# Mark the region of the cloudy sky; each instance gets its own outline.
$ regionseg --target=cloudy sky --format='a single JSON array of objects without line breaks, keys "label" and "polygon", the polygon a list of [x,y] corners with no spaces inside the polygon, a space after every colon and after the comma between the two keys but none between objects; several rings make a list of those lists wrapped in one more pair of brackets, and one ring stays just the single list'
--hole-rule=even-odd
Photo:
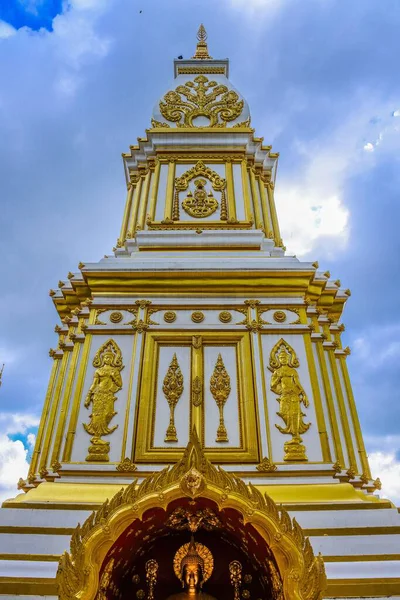
[{"label": "cloudy sky", "polygon": [[125,200],[125,188],[121,156],[149,125],[152,106],[171,81],[173,57],[193,55],[197,26],[203,21],[208,31],[211,56],[231,58],[231,81],[248,99],[256,132],[280,154],[276,195],[284,242],[298,257],[315,260],[353,292],[344,315],[345,341],[353,350],[348,362],[373,472],[384,481],[383,494],[400,503],[400,287],[399,283],[400,223],[400,79],[397,72],[400,53],[400,2],[392,0],[168,0],[2,0],[0,10],[0,132],[1,229],[0,364],[6,362],[0,394],[0,499],[13,495],[18,476],[25,477],[51,366],[48,351],[56,342],[53,330],[58,318],[47,291],[82,261],[96,261],[111,250],[117,238]]}]

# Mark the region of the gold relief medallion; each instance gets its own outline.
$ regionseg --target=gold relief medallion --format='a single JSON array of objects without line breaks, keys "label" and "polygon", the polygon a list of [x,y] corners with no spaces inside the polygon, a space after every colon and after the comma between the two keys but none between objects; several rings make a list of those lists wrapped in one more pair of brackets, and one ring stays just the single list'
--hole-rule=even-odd
[{"label": "gold relief medallion", "polygon": [[176,319],[177,317],[176,312],[172,311],[166,311],[164,314],[164,321],[168,323],[173,323]]},{"label": "gold relief medallion", "polygon": [[192,321],[195,323],[201,323],[204,319],[205,317],[203,312],[199,311],[194,311],[191,316]]},{"label": "gold relief medallion", "polygon": [[276,322],[281,323],[285,322],[287,318],[285,312],[281,310],[280,310],[273,312],[273,318]]},{"label": "gold relief medallion", "polygon": [[123,318],[123,316],[121,312],[117,311],[113,311],[110,315],[110,317],[109,318],[112,323],[119,323]]},{"label": "gold relief medallion", "polygon": [[205,179],[200,178],[194,181],[196,189],[193,195],[189,190],[188,195],[182,203],[182,206],[186,213],[195,218],[206,218],[215,212],[218,207],[218,202],[213,196],[211,190],[208,194],[204,188],[207,182]]},{"label": "gold relief medallion", "polygon": [[228,323],[232,320],[232,316],[230,312],[228,311],[223,311],[219,313],[219,320],[223,323]]}]

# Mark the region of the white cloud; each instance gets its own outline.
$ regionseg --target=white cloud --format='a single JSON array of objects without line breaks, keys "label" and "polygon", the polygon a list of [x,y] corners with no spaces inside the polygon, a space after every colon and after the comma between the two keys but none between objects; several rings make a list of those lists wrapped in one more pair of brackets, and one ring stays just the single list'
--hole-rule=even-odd
[{"label": "white cloud", "polygon": [[19,478],[25,479],[27,475],[29,467],[27,460],[27,451],[21,441],[11,441],[6,435],[0,434],[0,502],[16,495],[17,489],[16,485]]},{"label": "white cloud", "polygon": [[380,451],[369,454],[369,461],[372,473],[374,478],[379,477],[382,483],[382,489],[379,494],[382,497],[387,498],[397,505],[400,505],[400,462],[397,460],[394,452],[383,452]]},{"label": "white cloud", "polygon": [[0,39],[6,39],[16,34],[17,33],[16,29],[9,24],[1,20],[0,21]]},{"label": "white cloud", "polygon": [[[361,365],[357,368],[369,371],[379,369],[383,364],[388,362],[392,363],[400,360],[400,343],[399,339],[400,333],[400,323],[394,322],[387,326],[371,326],[362,331],[359,336],[352,341],[352,358]],[[379,352],[375,351],[379,347]]]},{"label": "white cloud", "polygon": [[38,416],[27,413],[16,414],[10,413],[0,413],[0,429],[3,434],[19,434],[17,433],[25,434],[27,430],[38,426],[40,420]]}]

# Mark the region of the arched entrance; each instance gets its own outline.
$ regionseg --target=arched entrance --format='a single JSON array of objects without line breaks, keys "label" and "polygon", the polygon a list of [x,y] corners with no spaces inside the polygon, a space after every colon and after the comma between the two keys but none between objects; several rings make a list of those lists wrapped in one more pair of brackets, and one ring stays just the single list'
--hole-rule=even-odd
[{"label": "arched entrance", "polygon": [[[136,519],[116,540],[105,557],[100,572],[100,588],[96,600],[112,600],[117,597],[122,600],[149,596],[150,585],[146,577],[146,566],[149,561],[156,561],[156,574],[154,584],[154,600],[163,600],[182,591],[182,585],[174,570],[174,557],[184,552],[193,534],[196,544],[201,544],[212,553],[211,574],[207,573],[203,591],[216,598],[234,598],[235,592],[244,598],[281,600],[282,596],[282,581],[273,555],[263,538],[250,523],[245,523],[241,513],[231,508],[219,510],[217,503],[201,497],[194,500],[183,498],[171,502],[165,510],[157,507],[144,512],[142,520]],[[179,555],[175,563],[179,562]]]},{"label": "arched entrance", "polygon": [[[246,597],[265,600],[321,600],[326,581],[322,558],[314,556],[310,543],[295,520],[292,521],[284,509],[279,510],[269,496],[263,495],[252,485],[245,485],[242,480],[213,465],[206,459],[194,430],[182,459],[175,465],[151,476],[140,483],[135,482],[123,489],[88,518],[82,527],[78,526],[71,539],[71,551],[61,557],[57,578],[60,600],[97,600],[138,598],[161,600],[181,590],[178,578],[184,571],[182,559],[188,550],[182,551],[174,573],[173,561],[177,551],[190,541],[190,534],[194,531],[195,543],[205,545],[213,555],[214,565],[212,574],[204,584],[204,591],[218,599]],[[240,595],[235,595],[234,574],[229,567],[234,560],[241,565]],[[146,563],[151,560],[157,561],[150,564],[146,580]],[[194,551],[198,563],[199,548]]]}]

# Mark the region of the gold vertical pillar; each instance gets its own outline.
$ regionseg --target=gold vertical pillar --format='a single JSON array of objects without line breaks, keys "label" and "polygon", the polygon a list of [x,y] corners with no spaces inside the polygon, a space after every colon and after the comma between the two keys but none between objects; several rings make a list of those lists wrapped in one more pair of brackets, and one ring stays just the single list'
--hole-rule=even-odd
[{"label": "gold vertical pillar", "polygon": [[242,160],[241,165],[242,187],[243,195],[245,210],[245,217],[247,221],[254,220],[254,214],[251,206],[248,173],[247,169],[246,160]]},{"label": "gold vertical pillar", "polygon": [[326,426],[318,380],[315,365],[310,334],[305,334],[304,338],[308,367],[310,375],[311,384],[315,407],[317,421],[318,431],[320,438],[323,461],[326,462],[332,462],[332,460]]},{"label": "gold vertical pillar", "polygon": [[39,465],[39,471],[46,467],[51,441],[53,435],[58,409],[66,371],[70,358],[70,354],[68,351],[63,353],[63,356],[61,360],[61,365],[50,409],[50,412],[46,430],[46,434],[43,445],[43,450],[41,454]]},{"label": "gold vertical pillar", "polygon": [[140,214],[138,222],[138,227],[141,231],[145,228],[147,207],[149,197],[150,185],[154,170],[150,168],[145,176],[143,192],[141,196],[141,201]]},{"label": "gold vertical pillar", "polygon": [[[72,447],[77,425],[80,407],[84,401],[82,397],[83,387],[84,385],[91,345],[93,336],[90,334],[85,336],[85,339],[83,345],[83,349],[80,355],[80,362],[77,383],[75,390],[69,425],[66,437],[66,441],[62,461],[66,462],[70,460],[72,451]],[[91,313],[89,319],[89,324],[94,324],[96,316],[96,309],[91,309]]]},{"label": "gold vertical pillar", "polygon": [[264,184],[259,175],[257,175],[258,182],[263,216],[264,226],[266,237],[270,238],[273,237],[273,230],[272,225],[269,214],[269,209],[267,203],[266,191]]},{"label": "gold vertical pillar", "polygon": [[165,201],[165,206],[164,219],[168,221],[168,220],[172,220],[172,210],[174,189],[175,171],[175,161],[170,159],[168,167],[167,185]]},{"label": "gold vertical pillar", "polygon": [[150,197],[149,214],[151,220],[153,221],[155,217],[155,213],[158,193],[159,182],[160,174],[160,170],[161,166],[159,161],[157,159],[155,166],[153,181]]},{"label": "gold vertical pillar", "polygon": [[336,358],[333,353],[333,350],[329,349],[328,351],[334,385],[339,408],[342,426],[347,448],[350,464],[349,466],[357,469],[357,464],[348,420],[342,392],[341,385],[337,369]]},{"label": "gold vertical pillar", "polygon": [[345,357],[342,355],[339,359],[342,371],[343,378],[345,385],[354,429],[358,447],[358,451],[364,474],[370,479],[372,478],[369,464],[364,444],[360,425],[357,412],[353,394],[349,376]]},{"label": "gold vertical pillar", "polygon": [[281,247],[283,245],[280,233],[279,225],[276,210],[274,196],[274,182],[269,182],[266,186],[271,217],[273,226],[274,237],[276,246]]},{"label": "gold vertical pillar", "polygon": [[137,217],[140,200],[141,195],[142,179],[141,175],[137,175],[133,184],[133,197],[131,214],[128,222],[128,226],[127,237],[134,237],[137,221]]},{"label": "gold vertical pillar", "polygon": [[122,245],[127,237],[128,225],[129,218],[131,211],[133,193],[134,193],[135,186],[131,181],[128,185],[127,199],[126,200],[124,214],[121,228],[119,241]]},{"label": "gold vertical pillar", "polygon": [[50,379],[46,395],[43,409],[36,440],[28,475],[29,476],[34,476],[37,471],[39,458],[40,454],[48,417],[55,387],[59,374],[61,363],[62,362],[59,358],[55,358],[53,364],[51,372]]},{"label": "gold vertical pillar", "polygon": [[322,345],[322,340],[317,342],[316,343],[316,349],[320,368],[322,376],[322,380],[325,394],[329,417],[330,421],[333,440],[337,461],[344,467],[344,457],[341,445],[341,442],[335,410],[333,403],[332,393],[327,366],[325,360],[325,352]]},{"label": "gold vertical pillar", "polygon": [[237,220],[235,204],[234,182],[233,175],[233,169],[231,160],[227,160],[226,165],[227,194],[228,214],[228,222]]},{"label": "gold vertical pillar", "polygon": [[61,408],[58,419],[58,424],[56,436],[51,459],[50,464],[52,464],[59,459],[60,448],[63,436],[64,430],[70,399],[73,383],[75,377],[78,360],[80,354],[81,344],[79,343],[75,343],[72,352],[63,398]]},{"label": "gold vertical pillar", "polygon": [[260,208],[259,200],[257,192],[257,187],[254,173],[251,167],[249,167],[248,170],[250,181],[254,211],[255,219],[255,227],[258,229],[265,228],[265,224],[263,224],[263,218],[261,213]]},{"label": "gold vertical pillar", "polygon": [[190,392],[191,396],[190,401],[190,427],[191,431],[195,427],[202,445],[204,445],[204,377],[203,354],[203,343],[201,335],[196,335],[192,338],[191,361],[191,388]]}]

